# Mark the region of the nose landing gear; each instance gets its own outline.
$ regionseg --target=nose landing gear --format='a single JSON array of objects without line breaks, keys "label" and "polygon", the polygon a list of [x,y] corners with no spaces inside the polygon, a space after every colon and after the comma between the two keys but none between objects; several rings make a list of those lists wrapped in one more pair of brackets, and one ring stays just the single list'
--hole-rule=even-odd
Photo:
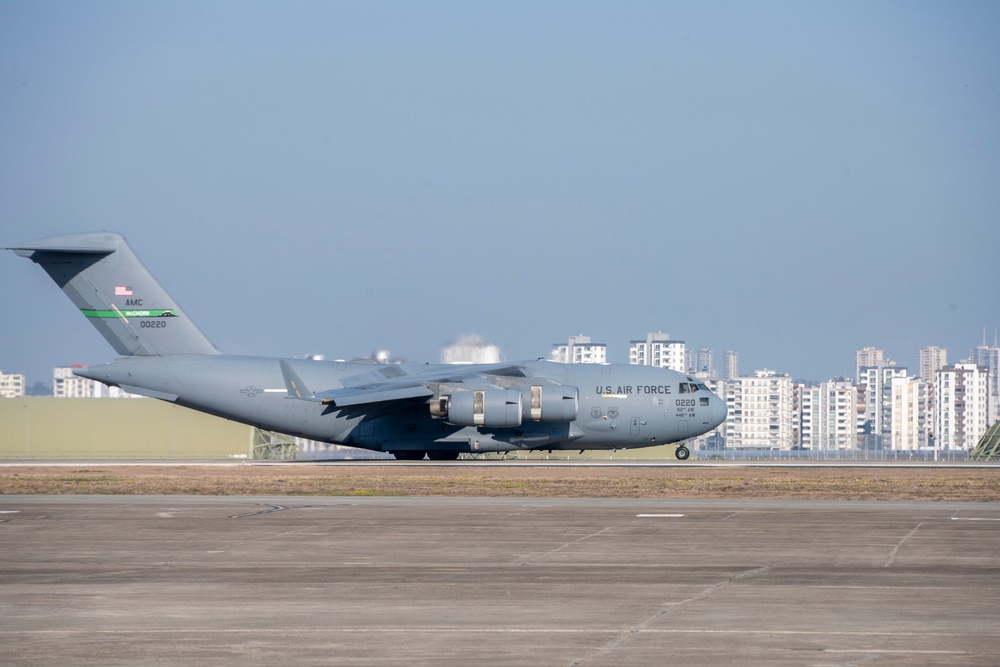
[{"label": "nose landing gear", "polygon": [[687,460],[690,455],[690,450],[686,446],[682,445],[676,449],[675,455],[677,459],[682,460]]}]

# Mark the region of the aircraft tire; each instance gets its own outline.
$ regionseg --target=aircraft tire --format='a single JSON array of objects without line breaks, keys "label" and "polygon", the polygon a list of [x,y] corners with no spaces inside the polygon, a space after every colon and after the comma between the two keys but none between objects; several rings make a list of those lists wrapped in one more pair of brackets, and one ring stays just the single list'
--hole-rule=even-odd
[{"label": "aircraft tire", "polygon": [[405,451],[399,451],[391,452],[394,457],[398,460],[410,460],[414,461],[423,459],[426,452],[420,451],[403,450]]},{"label": "aircraft tire", "polygon": [[430,460],[442,461],[457,460],[459,456],[458,452],[432,450],[428,451],[427,455]]},{"label": "aircraft tire", "polygon": [[690,452],[688,448],[682,445],[677,448],[675,455],[678,460],[686,460],[690,457]]}]

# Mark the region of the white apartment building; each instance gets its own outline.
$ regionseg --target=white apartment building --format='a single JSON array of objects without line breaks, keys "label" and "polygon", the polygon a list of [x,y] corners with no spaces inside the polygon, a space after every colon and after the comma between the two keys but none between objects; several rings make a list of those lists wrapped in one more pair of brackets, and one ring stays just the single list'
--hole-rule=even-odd
[{"label": "white apartment building", "polygon": [[796,387],[798,402],[799,441],[802,446],[815,450],[827,450],[850,449],[855,446],[858,428],[858,388],[850,381],[841,379],[823,382],[818,385],[809,386],[801,385]]},{"label": "white apartment building", "polygon": [[936,375],[937,371],[947,365],[947,349],[932,346],[919,350],[919,377],[928,383],[933,383]]},{"label": "white apartment building", "polygon": [[988,397],[989,401],[987,418],[990,426],[1000,420],[1000,349],[997,345],[996,340],[992,347],[986,345],[985,343],[970,351],[970,360],[981,368],[986,369],[988,373]]},{"label": "white apartment building", "polygon": [[739,375],[739,363],[738,358],[739,356],[737,351],[726,350],[723,355],[723,380],[729,380],[737,378]]},{"label": "white apartment building", "polygon": [[729,411],[725,425],[727,449],[733,448],[790,449],[794,445],[793,402],[793,391],[792,380],[787,374],[781,375],[767,369],[757,371],[753,377],[741,377],[726,382],[726,398]]},{"label": "white apartment building", "polygon": [[919,377],[892,377],[891,383],[891,450],[917,450],[929,447],[927,422],[928,410],[928,383]]},{"label": "white apartment building", "polygon": [[935,409],[935,399],[934,384],[939,370],[947,365],[947,349],[930,346],[919,350],[919,376],[927,385],[927,398],[925,406],[925,429],[927,433],[927,442],[926,446],[930,446],[934,436],[934,423],[933,416]]},{"label": "white apartment building", "polygon": [[856,382],[860,383],[862,368],[866,367],[889,366],[894,366],[896,362],[886,359],[883,350],[871,347],[866,347],[856,351],[856,357],[855,374],[854,378]]},{"label": "white apartment building", "polygon": [[887,438],[892,432],[891,410],[892,378],[907,377],[907,368],[895,366],[895,362],[883,360],[882,364],[872,367],[860,367],[857,380],[864,403],[864,413],[861,428],[861,435],[868,440],[866,444],[871,447],[886,448],[890,446]]},{"label": "white apartment building", "polygon": [[661,332],[647,334],[647,340],[630,340],[629,355],[629,363],[633,365],[641,365],[667,368],[680,372],[686,372],[686,347],[684,341],[671,341],[669,335]]},{"label": "white apartment building", "polygon": [[939,370],[934,389],[935,397],[934,425],[935,448],[941,450],[972,450],[989,426],[987,422],[988,404],[988,371],[979,367],[973,363],[959,363]]},{"label": "white apartment building", "polygon": [[0,372],[0,398],[13,398],[25,396],[26,377],[22,374]]},{"label": "white apartment building", "polygon": [[689,370],[701,379],[715,379],[715,371],[713,367],[713,354],[711,349],[707,348],[700,348],[694,354],[693,364]]},{"label": "white apartment building", "polygon": [[602,343],[592,343],[589,336],[578,335],[580,336],[570,336],[567,344],[554,344],[552,354],[552,360],[564,363],[607,363],[607,345]]}]

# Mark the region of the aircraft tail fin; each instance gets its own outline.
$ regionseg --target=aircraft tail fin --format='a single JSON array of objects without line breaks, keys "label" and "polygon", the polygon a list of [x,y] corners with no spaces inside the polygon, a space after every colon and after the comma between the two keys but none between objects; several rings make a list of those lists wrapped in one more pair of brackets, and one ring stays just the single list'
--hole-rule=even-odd
[{"label": "aircraft tail fin", "polygon": [[180,354],[220,354],[218,350],[185,314],[140,261],[121,234],[107,232],[97,232],[47,238],[9,249],[41,266],[120,355],[131,356],[160,356]]}]

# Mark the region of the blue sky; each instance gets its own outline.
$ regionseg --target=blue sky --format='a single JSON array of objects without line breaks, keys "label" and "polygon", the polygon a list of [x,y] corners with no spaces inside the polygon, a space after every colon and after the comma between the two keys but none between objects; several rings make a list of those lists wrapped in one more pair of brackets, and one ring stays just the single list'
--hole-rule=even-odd
[{"label": "blue sky", "polygon": [[[946,347],[953,362],[1000,326],[1000,290],[996,267],[1000,228],[1000,6],[995,2],[421,3],[94,2],[0,3],[0,247],[65,232],[118,230],[214,342],[226,352],[351,358],[383,347],[410,361],[438,361],[442,346],[469,332],[499,345],[508,360],[547,356],[552,344],[581,333],[608,344],[611,361],[627,361],[628,341],[662,330],[696,348],[738,349],[743,372],[766,367],[811,380],[853,374],[854,349],[874,345],[913,369],[920,346]],[[0,369],[48,382],[54,364],[106,362],[114,353],[40,269],[8,252],[0,256]]]}]

